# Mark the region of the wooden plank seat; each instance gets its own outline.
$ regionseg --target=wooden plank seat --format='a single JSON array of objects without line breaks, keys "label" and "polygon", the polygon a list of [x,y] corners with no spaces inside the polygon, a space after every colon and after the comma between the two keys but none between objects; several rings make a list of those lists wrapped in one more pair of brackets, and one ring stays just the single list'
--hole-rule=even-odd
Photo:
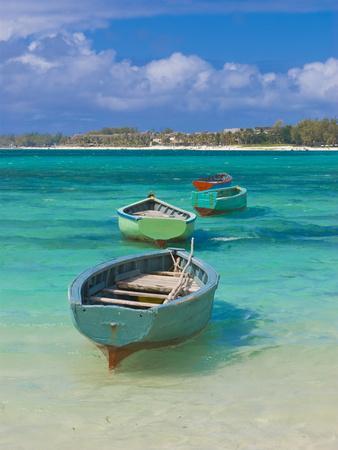
[{"label": "wooden plank seat", "polygon": [[181,276],[181,272],[165,271],[156,271],[149,273],[152,275],[161,275],[166,276],[179,277]]},{"label": "wooden plank seat", "polygon": [[[124,289],[144,292],[145,291],[160,293],[165,294],[169,294],[173,288],[177,286],[178,281],[176,277],[172,277],[159,275],[147,274],[142,274],[126,279],[117,282],[116,285],[118,289]],[[191,282],[188,291],[191,292],[197,291],[200,287],[196,282],[191,279]]]},{"label": "wooden plank seat", "polygon": [[119,295],[125,295],[133,297],[145,297],[165,300],[168,296],[164,294],[134,291],[130,291],[122,289],[106,288],[101,291],[103,294],[108,293],[106,294]]},{"label": "wooden plank seat", "polygon": [[155,306],[158,306],[154,303],[143,302],[121,299],[116,299],[98,296],[93,296],[88,299],[93,303],[103,303],[115,305],[126,306],[141,308],[151,308]]}]

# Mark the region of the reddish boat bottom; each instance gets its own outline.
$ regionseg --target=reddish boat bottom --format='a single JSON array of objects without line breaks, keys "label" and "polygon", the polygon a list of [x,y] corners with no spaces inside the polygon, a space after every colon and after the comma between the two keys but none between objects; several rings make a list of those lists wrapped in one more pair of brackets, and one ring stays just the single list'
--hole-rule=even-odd
[{"label": "reddish boat bottom", "polygon": [[165,240],[155,240],[154,242],[157,247],[161,248],[165,248],[167,245],[167,241]]},{"label": "reddish boat bottom", "polygon": [[203,181],[195,181],[192,183],[197,190],[199,191],[203,191],[213,189],[229,187],[232,181],[232,179],[227,180],[229,181],[224,181],[220,183],[211,182]]},{"label": "reddish boat bottom", "polygon": [[108,362],[108,366],[109,370],[112,370],[116,368],[120,362],[131,354],[135,352],[140,349],[128,348],[130,347],[121,348],[110,346],[101,346],[97,345],[97,346],[103,353],[106,357]]},{"label": "reddish boat bottom", "polygon": [[217,210],[208,208],[194,207],[194,208],[198,213],[201,216],[206,217],[204,216],[222,215],[227,214],[232,212],[241,210],[245,209],[245,207],[236,209],[228,210]]},{"label": "reddish boat bottom", "polygon": [[122,360],[134,353],[141,350],[152,349],[163,347],[174,346],[186,341],[192,338],[201,333],[203,329],[198,331],[193,335],[186,338],[180,338],[174,339],[167,341],[163,341],[155,343],[146,342],[142,343],[136,343],[128,345],[123,347],[107,346],[103,346],[96,344],[97,346],[103,353],[107,358],[109,370],[114,370],[119,364]]},{"label": "reddish boat bottom", "polygon": [[141,350],[150,349],[167,346],[179,344],[183,340],[174,340],[170,341],[157,343],[137,343],[133,344],[123,347],[105,346],[101,346],[97,345],[98,347],[103,353],[107,358],[109,370],[112,370],[116,368],[122,360],[134,353]]}]

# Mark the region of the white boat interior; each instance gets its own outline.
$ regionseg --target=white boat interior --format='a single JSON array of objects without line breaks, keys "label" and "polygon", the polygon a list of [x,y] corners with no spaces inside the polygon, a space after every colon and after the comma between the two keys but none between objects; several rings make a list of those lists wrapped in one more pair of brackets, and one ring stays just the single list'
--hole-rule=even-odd
[{"label": "white boat interior", "polygon": [[137,216],[156,217],[174,218],[179,219],[187,220],[191,218],[192,214],[179,209],[160,201],[153,197],[152,197],[136,203],[135,203],[124,208],[124,213]]}]

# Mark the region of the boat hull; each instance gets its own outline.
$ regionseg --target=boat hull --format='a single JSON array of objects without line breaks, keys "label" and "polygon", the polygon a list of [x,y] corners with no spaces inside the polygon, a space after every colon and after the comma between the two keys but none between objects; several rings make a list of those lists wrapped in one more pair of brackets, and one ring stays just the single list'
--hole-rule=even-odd
[{"label": "boat hull", "polygon": [[224,173],[222,174],[216,174],[210,177],[197,179],[192,182],[193,186],[199,191],[203,191],[207,190],[218,189],[230,186],[232,181],[232,176],[228,174]]},{"label": "boat hull", "polygon": [[232,180],[231,178],[229,181],[223,182],[217,183],[219,182],[213,182],[201,181],[197,180],[193,181],[193,184],[195,188],[199,191],[203,191],[208,190],[217,189],[225,187],[227,187],[231,184]]},{"label": "boat hull", "polygon": [[[219,215],[228,213],[234,211],[245,209],[247,205],[247,192],[245,188],[233,187],[235,188],[230,188],[200,192],[192,192],[192,204],[195,210],[202,216]],[[230,195],[229,192],[234,192],[234,195]]]},{"label": "boat hull", "polygon": [[215,291],[219,280],[218,274],[209,266],[194,258],[192,268],[195,278],[201,283],[200,288],[166,303],[162,303],[146,308],[124,307],[117,305],[107,305],[88,302],[88,298],[113,284],[118,280],[130,277],[130,270],[146,269],[151,273],[155,270],[167,270],[172,263],[173,252],[180,260],[183,266],[188,257],[187,253],[173,249],[169,249],[151,253],[143,254],[133,258],[129,257],[120,258],[88,270],[76,278],[69,289],[69,297],[74,325],[82,334],[94,343],[107,355],[110,369],[115,367],[121,359],[138,350],[176,344],[182,342],[200,332],[207,324],[211,315]]},{"label": "boat hull", "polygon": [[124,237],[133,240],[152,241],[159,244],[164,244],[168,242],[188,239],[193,233],[195,224],[196,216],[195,214],[181,209],[160,200],[151,194],[148,198],[121,208],[117,209],[119,228]]},{"label": "boat hull", "polygon": [[99,346],[109,346],[118,349],[126,349],[133,346],[139,349],[154,346],[168,345],[176,341],[181,342],[202,330],[210,319],[213,303],[215,288],[196,298],[192,295],[191,300],[180,303],[173,302],[159,307],[146,310],[141,310],[113,307],[109,308],[98,305],[79,305],[75,303],[72,307],[74,323],[79,331]]},{"label": "boat hull", "polygon": [[119,228],[123,236],[128,239],[147,241],[163,241],[165,242],[186,240],[191,237],[194,231],[195,219],[189,222],[181,220],[156,218],[158,219],[140,218],[136,220],[126,217],[118,216],[118,222]]}]

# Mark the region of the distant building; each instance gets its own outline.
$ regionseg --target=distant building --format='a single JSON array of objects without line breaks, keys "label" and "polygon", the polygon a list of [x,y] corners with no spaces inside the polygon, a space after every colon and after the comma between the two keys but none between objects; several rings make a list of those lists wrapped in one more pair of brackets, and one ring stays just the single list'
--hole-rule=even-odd
[{"label": "distant building", "polygon": [[241,128],[226,128],[222,131],[225,133],[235,133],[241,131]]},{"label": "distant building", "polygon": [[255,127],[254,130],[256,134],[263,133],[267,134],[272,128],[272,127],[263,126],[261,127]]},{"label": "distant building", "polygon": [[163,144],[163,142],[161,138],[153,138],[151,142],[152,145],[159,145]]}]

